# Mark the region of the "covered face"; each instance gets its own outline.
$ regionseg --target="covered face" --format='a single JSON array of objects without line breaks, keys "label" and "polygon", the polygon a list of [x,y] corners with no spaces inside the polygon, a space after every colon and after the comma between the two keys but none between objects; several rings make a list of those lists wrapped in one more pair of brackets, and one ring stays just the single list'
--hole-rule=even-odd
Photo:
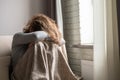
[{"label": "covered face", "polygon": [[32,19],[30,19],[23,31],[26,33],[37,31],[43,31],[47,32],[49,36],[55,43],[59,44],[60,38],[61,40],[61,35],[58,29],[58,27],[53,19],[50,18],[43,14],[38,14],[34,16],[33,15]]}]

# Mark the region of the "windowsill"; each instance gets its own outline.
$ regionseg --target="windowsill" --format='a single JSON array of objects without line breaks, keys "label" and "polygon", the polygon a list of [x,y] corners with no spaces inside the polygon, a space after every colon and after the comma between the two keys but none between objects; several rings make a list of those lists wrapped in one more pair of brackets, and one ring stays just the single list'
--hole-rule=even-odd
[{"label": "windowsill", "polygon": [[77,45],[72,45],[72,48],[76,48],[89,49],[93,49],[93,45],[87,45],[75,44]]}]

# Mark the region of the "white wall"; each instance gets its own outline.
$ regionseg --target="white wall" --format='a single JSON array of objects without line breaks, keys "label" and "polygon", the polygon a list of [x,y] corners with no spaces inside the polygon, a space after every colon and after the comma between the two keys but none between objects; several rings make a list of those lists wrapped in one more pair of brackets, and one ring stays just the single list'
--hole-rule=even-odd
[{"label": "white wall", "polygon": [[83,79],[84,80],[93,80],[93,74],[94,76],[93,69],[93,63],[95,62],[86,60],[81,60],[81,71]]},{"label": "white wall", "polygon": [[40,12],[45,13],[46,8],[45,5],[45,0],[0,0],[0,35],[7,34],[7,35],[9,34],[13,34],[17,32],[22,31],[22,29],[27,22],[30,17],[35,14]]}]

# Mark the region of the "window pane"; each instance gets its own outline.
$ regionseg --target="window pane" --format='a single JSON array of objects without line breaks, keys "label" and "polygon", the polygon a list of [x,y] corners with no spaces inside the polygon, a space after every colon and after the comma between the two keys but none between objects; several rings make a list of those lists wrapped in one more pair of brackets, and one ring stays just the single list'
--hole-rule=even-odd
[{"label": "window pane", "polygon": [[93,9],[92,0],[79,0],[80,6],[79,4],[80,10],[79,9],[80,13],[79,11],[80,15],[80,30],[81,38],[80,36],[81,40],[81,44],[85,45],[86,43],[86,45],[93,44]]}]

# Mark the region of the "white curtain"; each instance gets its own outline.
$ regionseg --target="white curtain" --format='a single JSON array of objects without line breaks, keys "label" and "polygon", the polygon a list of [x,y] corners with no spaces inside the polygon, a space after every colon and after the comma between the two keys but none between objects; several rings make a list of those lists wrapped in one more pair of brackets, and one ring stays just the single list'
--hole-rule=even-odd
[{"label": "white curtain", "polygon": [[94,80],[120,80],[120,69],[119,54],[118,37],[118,31],[117,18],[116,1],[117,0],[93,0],[94,4],[94,44],[95,42],[94,47]]},{"label": "white curtain", "polygon": [[56,11],[57,23],[60,30],[63,35],[63,21],[62,15],[62,11],[61,7],[62,9],[61,4],[61,0],[56,0]]}]

